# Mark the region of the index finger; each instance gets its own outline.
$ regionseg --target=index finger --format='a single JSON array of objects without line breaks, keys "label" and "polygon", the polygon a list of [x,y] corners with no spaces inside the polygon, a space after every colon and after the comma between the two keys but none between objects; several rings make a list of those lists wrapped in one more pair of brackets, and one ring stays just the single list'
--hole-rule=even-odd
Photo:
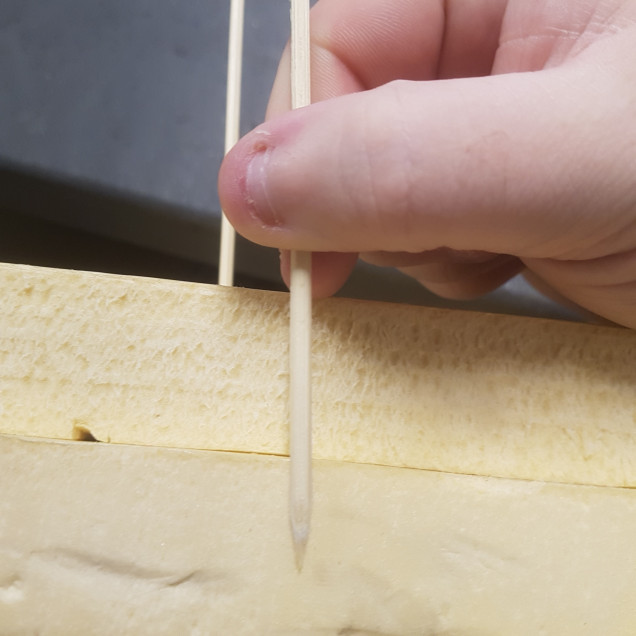
[{"label": "index finger", "polygon": [[[507,0],[320,0],[311,11],[312,100],[316,102],[348,93],[371,89],[397,79],[417,81],[486,75],[490,73],[498,43],[499,33]],[[288,45],[284,51],[274,83],[267,113],[267,119],[290,109],[290,56]]]}]

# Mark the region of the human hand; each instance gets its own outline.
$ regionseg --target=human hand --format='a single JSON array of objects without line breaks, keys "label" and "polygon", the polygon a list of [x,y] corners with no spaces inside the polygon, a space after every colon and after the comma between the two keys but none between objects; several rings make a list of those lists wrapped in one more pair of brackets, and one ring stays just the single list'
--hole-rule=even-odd
[{"label": "human hand", "polygon": [[[636,328],[636,1],[479,0],[320,0],[312,11],[312,93],[315,104],[289,113],[289,50],[284,53],[271,96],[267,122],[245,136],[226,157],[219,176],[219,192],[224,210],[239,232],[255,242],[280,248],[314,251],[314,290],[318,296],[333,294],[347,278],[358,255],[373,263],[397,267],[440,295],[459,299],[485,293],[524,268],[533,282],[617,323]],[[288,259],[282,256],[283,275],[287,277]]]}]

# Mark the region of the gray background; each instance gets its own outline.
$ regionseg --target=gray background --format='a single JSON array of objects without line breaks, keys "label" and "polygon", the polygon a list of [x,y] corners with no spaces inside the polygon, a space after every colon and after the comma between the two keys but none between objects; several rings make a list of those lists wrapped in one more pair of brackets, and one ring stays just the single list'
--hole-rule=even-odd
[{"label": "gray background", "polygon": [[[0,260],[215,282],[220,211],[215,178],[223,153],[229,0],[2,0],[0,7]],[[288,35],[288,0],[247,0],[244,53],[242,127],[243,133],[261,122],[277,62]],[[533,314],[576,319],[576,315],[544,299],[518,278],[473,304],[444,302],[393,271],[361,266],[343,291],[344,295],[473,309]],[[277,253],[240,241],[237,250],[237,283],[280,289]]]}]

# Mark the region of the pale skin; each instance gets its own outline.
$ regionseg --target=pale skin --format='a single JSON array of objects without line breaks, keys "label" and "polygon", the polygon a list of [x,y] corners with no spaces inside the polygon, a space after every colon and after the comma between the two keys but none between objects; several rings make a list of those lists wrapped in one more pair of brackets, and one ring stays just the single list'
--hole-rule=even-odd
[{"label": "pale skin", "polygon": [[289,51],[285,50],[272,92],[266,123],[245,136],[225,159],[218,180],[222,205],[237,230],[252,241],[283,249],[282,272],[288,278],[288,249],[315,251],[313,280],[315,296],[331,295],[344,283],[359,255],[371,263],[397,267],[439,295],[462,299],[488,292],[522,270],[536,286],[617,324],[636,328],[636,0],[319,0],[312,12],[312,96],[314,105],[289,113]]}]

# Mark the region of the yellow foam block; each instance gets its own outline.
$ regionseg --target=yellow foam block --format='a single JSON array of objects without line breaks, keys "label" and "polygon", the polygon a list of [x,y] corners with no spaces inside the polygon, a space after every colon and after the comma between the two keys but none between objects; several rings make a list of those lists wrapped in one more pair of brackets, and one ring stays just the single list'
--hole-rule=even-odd
[{"label": "yellow foam block", "polygon": [[623,329],[342,300],[317,302],[314,319],[314,518],[303,573],[295,571],[287,513],[287,297],[283,294],[147,279],[3,265],[0,273],[0,635],[241,634],[496,636],[632,636],[636,631],[636,334]]},{"label": "yellow foam block", "polygon": [[315,504],[313,528],[302,574],[296,573],[287,520],[288,459],[258,455],[4,437],[0,437],[0,633],[55,635],[189,634],[432,635],[490,636],[585,635],[632,636],[636,631],[636,491],[630,489],[552,484],[320,460],[315,463]]}]

